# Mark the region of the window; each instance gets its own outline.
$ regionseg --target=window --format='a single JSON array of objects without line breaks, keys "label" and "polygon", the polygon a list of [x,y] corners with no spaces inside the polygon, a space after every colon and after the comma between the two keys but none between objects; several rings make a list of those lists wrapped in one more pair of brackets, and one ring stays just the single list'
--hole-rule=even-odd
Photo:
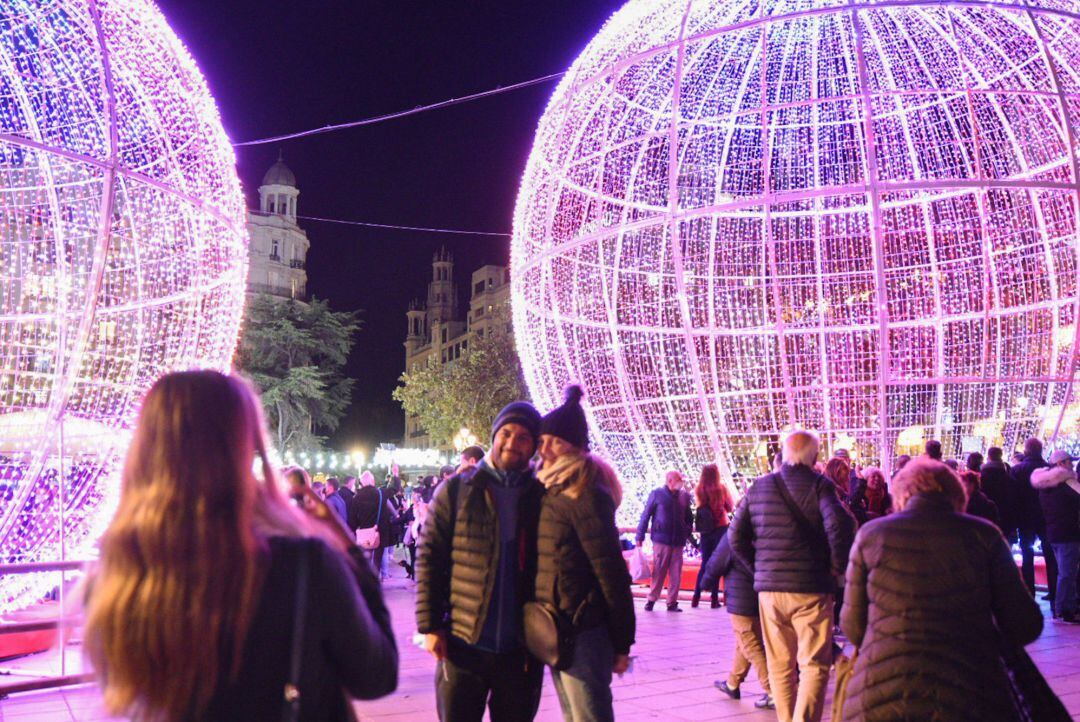
[{"label": "window", "polygon": [[445,344],[448,340],[448,329],[445,327],[441,329],[441,342]]},{"label": "window", "polygon": [[271,251],[270,255],[272,260],[279,260],[280,241],[277,238],[273,239],[272,238]]}]

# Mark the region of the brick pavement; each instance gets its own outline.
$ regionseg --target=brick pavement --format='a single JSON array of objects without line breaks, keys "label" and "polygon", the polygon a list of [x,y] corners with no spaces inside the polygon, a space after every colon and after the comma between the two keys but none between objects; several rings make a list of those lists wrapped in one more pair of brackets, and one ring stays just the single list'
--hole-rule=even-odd
[{"label": "brick pavement", "polygon": [[[733,637],[725,610],[701,607],[673,615],[658,604],[658,611],[644,613],[640,599],[637,604],[638,628],[635,670],[613,684],[618,721],[662,720],[703,722],[736,719],[747,722],[776,720],[773,713],[754,710],[753,703],[761,692],[752,674],[744,686],[743,700],[730,701],[712,687],[713,680],[723,678],[730,666]],[[393,616],[401,663],[398,691],[384,699],[356,704],[361,722],[419,722],[435,719],[433,685],[434,661],[413,644],[413,583],[399,578],[387,582],[386,594]],[[89,722],[109,719],[101,710],[99,694],[92,686],[24,694],[0,702],[0,722]],[[1048,623],[1042,637],[1027,648],[1075,718],[1080,720],[1080,628]],[[547,722],[562,720],[550,678],[546,678],[538,721]]]}]

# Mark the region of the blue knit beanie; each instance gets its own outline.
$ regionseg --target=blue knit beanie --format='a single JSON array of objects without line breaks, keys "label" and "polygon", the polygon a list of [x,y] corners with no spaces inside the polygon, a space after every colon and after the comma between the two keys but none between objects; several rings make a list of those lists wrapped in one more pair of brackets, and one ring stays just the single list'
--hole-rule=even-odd
[{"label": "blue knit beanie", "polygon": [[533,405],[526,401],[515,401],[504,407],[496,417],[492,427],[492,440],[495,437],[501,427],[509,423],[516,423],[526,428],[532,436],[535,442],[539,438],[540,415]]}]

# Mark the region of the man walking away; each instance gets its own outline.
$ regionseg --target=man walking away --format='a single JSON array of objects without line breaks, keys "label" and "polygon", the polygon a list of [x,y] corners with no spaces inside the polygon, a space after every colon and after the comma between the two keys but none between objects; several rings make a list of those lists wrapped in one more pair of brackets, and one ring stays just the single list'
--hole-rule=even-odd
[{"label": "man walking away", "polygon": [[987,459],[980,468],[980,480],[983,493],[997,506],[1001,520],[1001,529],[1008,543],[1015,541],[1017,528],[1017,496],[1009,469],[1003,461],[1003,453],[1001,447],[990,447],[987,451]]},{"label": "man walking away", "polygon": [[1080,487],[1072,464],[1073,458],[1063,450],[1057,450],[1049,457],[1049,466],[1034,471],[1031,476],[1032,486],[1037,489],[1045,520],[1046,530],[1045,544],[1048,539],[1058,566],[1058,577],[1055,598],[1055,616],[1065,623],[1080,624],[1077,614],[1077,578],[1080,561]]},{"label": "man walking away", "polygon": [[343,522],[347,522],[347,504],[341,492],[342,486],[338,478],[334,477],[330,477],[327,481],[329,492],[325,500],[327,504],[338,516]]},{"label": "man walking away", "polygon": [[[834,485],[813,469],[821,443],[817,436],[807,431],[795,431],[785,438],[782,446],[783,462],[780,472],[763,476],[751,486],[728,532],[733,553],[748,567],[754,569],[754,588],[759,594],[759,605],[771,690],[780,722],[818,722],[822,717],[826,687],[833,658],[833,613],[836,579],[844,573],[855,530],[855,520],[837,499]],[[795,672],[799,675],[796,691]]]},{"label": "man walking away", "polygon": [[1033,546],[1036,538],[1040,539],[1045,565],[1048,590],[1046,597],[1056,613],[1055,599],[1058,571],[1052,548],[1046,536],[1046,524],[1038,493],[1031,484],[1031,478],[1034,471],[1047,466],[1042,456],[1044,446],[1037,438],[1030,438],[1025,442],[1023,455],[1011,469],[1011,473],[1018,496],[1017,502],[1018,512],[1018,533],[1022,556],[1022,577],[1034,597],[1035,593],[1034,560]]},{"label": "man walking away", "polygon": [[636,542],[640,548],[652,520],[651,538],[653,549],[653,567],[651,587],[644,609],[651,612],[661,593],[665,577],[669,579],[668,583],[667,608],[669,612],[682,612],[677,603],[683,560],[683,549],[689,537],[693,521],[690,494],[684,490],[685,483],[680,472],[672,470],[667,473],[665,486],[653,490],[647,500],[637,529]]},{"label": "man walking away", "polygon": [[534,596],[537,562],[537,530],[543,490],[529,463],[537,448],[540,416],[531,403],[515,402],[502,409],[493,425],[492,449],[471,473],[457,474],[436,488],[424,527],[417,562],[416,618],[418,631],[425,635],[425,648],[437,659],[436,688],[438,716],[444,722],[480,722],[487,706],[492,722],[532,721],[539,706],[543,665],[528,654],[523,644],[522,605]]}]

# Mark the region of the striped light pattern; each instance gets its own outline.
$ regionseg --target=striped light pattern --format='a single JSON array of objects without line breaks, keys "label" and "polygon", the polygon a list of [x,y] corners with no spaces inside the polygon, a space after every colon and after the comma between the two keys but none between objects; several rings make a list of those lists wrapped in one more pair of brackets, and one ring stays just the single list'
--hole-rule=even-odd
[{"label": "striped light pattern", "polygon": [[613,16],[570,68],[541,119],[516,206],[512,247],[513,310],[517,342],[529,386],[540,407],[554,407],[568,382],[583,383],[592,429],[642,497],[672,467],[693,476],[710,460],[747,474],[763,471],[783,429],[799,424],[822,431],[827,447],[847,446],[862,462],[884,465],[931,437],[942,439],[947,455],[1076,430],[1077,416],[1078,160],[1080,133],[1080,3],[1070,0],[1015,2],[812,0],[632,0]]},{"label": "striped light pattern", "polygon": [[[118,464],[142,394],[163,372],[190,367],[229,368],[242,312],[247,262],[244,205],[230,145],[203,77],[158,10],[147,0],[4,0],[0,9],[0,563],[29,562],[85,557],[107,522],[117,498]],[[23,606],[57,583],[57,574],[0,575],[0,610]]]}]

